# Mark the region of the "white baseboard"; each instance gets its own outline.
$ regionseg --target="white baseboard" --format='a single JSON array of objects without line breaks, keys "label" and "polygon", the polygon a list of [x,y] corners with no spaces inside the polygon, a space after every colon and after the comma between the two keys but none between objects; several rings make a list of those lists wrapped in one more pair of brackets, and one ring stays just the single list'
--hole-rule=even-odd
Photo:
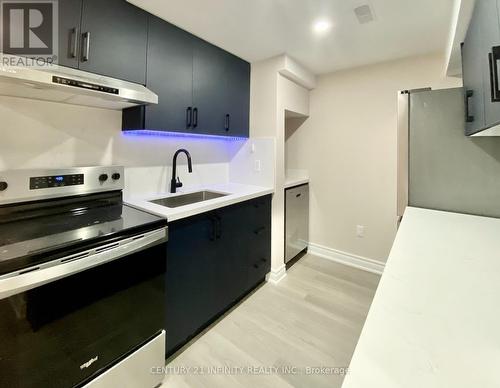
[{"label": "white baseboard", "polygon": [[380,275],[384,272],[385,265],[383,262],[351,254],[309,242],[308,249],[308,253],[352,267]]},{"label": "white baseboard", "polygon": [[282,266],[277,269],[271,269],[271,272],[266,275],[266,281],[272,284],[277,284],[286,277],[286,266],[284,263]]}]

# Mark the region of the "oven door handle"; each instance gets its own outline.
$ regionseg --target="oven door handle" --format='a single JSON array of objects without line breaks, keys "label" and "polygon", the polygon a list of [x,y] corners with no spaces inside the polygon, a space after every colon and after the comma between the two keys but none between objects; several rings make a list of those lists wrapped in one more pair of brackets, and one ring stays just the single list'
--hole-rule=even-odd
[{"label": "oven door handle", "polygon": [[52,262],[46,263],[32,269],[28,268],[13,275],[5,275],[0,278],[0,300],[35,288],[101,265],[107,263],[167,241],[168,237],[167,228],[163,228],[147,233],[122,240],[122,241],[101,246],[94,249],[58,259]]}]

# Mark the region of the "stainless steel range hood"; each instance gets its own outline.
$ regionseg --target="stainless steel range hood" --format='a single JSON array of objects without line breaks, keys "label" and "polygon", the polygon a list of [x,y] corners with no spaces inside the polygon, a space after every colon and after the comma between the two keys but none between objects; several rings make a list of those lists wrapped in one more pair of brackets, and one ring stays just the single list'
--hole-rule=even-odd
[{"label": "stainless steel range hood", "polygon": [[[134,106],[158,103],[158,96],[142,85],[56,65],[49,65],[41,67],[32,67],[23,65],[23,58],[4,55],[0,55],[0,95],[33,99],[118,110]],[[13,63],[22,65],[12,66]],[[2,65],[6,63],[10,65]]]}]

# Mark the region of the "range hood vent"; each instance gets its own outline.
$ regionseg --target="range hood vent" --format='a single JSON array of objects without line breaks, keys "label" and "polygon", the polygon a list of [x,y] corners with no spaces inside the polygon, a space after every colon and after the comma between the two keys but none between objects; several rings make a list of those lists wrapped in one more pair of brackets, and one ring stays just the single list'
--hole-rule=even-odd
[{"label": "range hood vent", "polygon": [[0,95],[49,101],[117,110],[121,110],[138,105],[158,104],[158,96],[143,85],[133,83],[65,67],[54,65],[49,65],[41,67],[17,66],[9,65],[15,63],[22,63],[22,59],[16,62],[16,57],[4,55],[0,55],[1,63],[9,63],[8,67],[0,64]]}]

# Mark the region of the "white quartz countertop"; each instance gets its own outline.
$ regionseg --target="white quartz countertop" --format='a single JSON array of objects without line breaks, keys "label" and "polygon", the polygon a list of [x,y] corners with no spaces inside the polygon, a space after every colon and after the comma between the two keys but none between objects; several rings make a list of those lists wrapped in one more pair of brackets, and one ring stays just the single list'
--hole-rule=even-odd
[{"label": "white quartz countertop", "polygon": [[[183,188],[179,188],[176,194],[166,193],[158,193],[153,195],[133,196],[125,198],[125,203],[133,207],[144,210],[165,218],[170,222],[227,206],[269,194],[273,193],[275,189],[271,188],[231,183],[225,183]],[[200,191],[204,190],[211,191],[228,194],[227,196],[217,198],[205,201],[174,208],[168,208],[148,201]]]},{"label": "white quartz countertop", "polygon": [[469,388],[473,387],[490,388],[500,388],[500,219],[489,218],[413,208],[407,208],[388,261],[359,340],[342,388]]},{"label": "white quartz countertop", "polygon": [[286,171],[285,182],[285,189],[292,187],[309,183],[309,177],[307,173],[307,172],[300,170],[288,170]]}]

